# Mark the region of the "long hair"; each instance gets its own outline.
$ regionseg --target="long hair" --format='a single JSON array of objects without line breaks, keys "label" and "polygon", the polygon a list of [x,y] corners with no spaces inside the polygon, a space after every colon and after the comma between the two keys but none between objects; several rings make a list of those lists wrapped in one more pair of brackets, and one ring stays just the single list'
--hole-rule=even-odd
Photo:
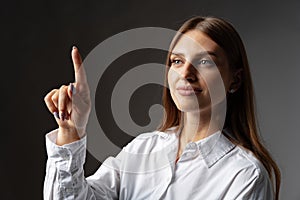
[{"label": "long hair", "polygon": [[[268,172],[270,178],[274,184],[274,189],[276,200],[279,198],[280,183],[281,179],[280,174],[280,170],[268,151],[263,145],[259,136],[255,110],[256,110],[253,86],[247,57],[244,45],[238,33],[231,24],[222,19],[213,17],[194,17],[184,23],[178,31],[171,43],[166,63],[167,70],[166,71],[165,84],[167,84],[167,76],[168,70],[171,65],[170,57],[172,50],[180,38],[180,35],[194,29],[199,30],[207,35],[223,49],[229,62],[230,70],[233,72],[239,69],[242,69],[242,82],[240,88],[235,93],[227,95],[227,108],[224,128],[229,128],[234,136],[230,139],[236,144],[242,146],[251,151],[262,163]],[[171,127],[177,126],[178,127],[182,126],[182,114],[180,110],[178,110],[171,96],[170,91],[166,86],[163,91],[163,97],[162,102],[165,109],[163,120],[159,128],[160,131],[164,131]]]}]

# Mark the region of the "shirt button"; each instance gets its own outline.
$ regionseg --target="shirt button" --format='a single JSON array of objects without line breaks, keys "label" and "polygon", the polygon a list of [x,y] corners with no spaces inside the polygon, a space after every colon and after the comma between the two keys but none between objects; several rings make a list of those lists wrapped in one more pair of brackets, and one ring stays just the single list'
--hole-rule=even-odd
[{"label": "shirt button", "polygon": [[67,193],[71,193],[73,190],[70,188],[65,188],[65,192]]},{"label": "shirt button", "polygon": [[191,148],[193,149],[197,149],[197,147],[198,147],[196,143],[191,143]]},{"label": "shirt button", "polygon": [[69,155],[64,155],[62,156],[63,160],[69,160]]},{"label": "shirt button", "polygon": [[188,152],[187,154],[186,152],[186,157],[192,157],[192,153]]},{"label": "shirt button", "polygon": [[193,149],[194,150],[198,148],[196,147],[198,147],[196,143],[192,142],[193,143],[189,143],[187,147],[189,148],[187,149]]}]

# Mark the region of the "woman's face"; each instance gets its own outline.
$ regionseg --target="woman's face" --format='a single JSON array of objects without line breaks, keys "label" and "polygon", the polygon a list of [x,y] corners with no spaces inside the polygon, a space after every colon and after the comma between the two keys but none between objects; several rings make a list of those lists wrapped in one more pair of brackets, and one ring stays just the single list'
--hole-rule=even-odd
[{"label": "woman's face", "polygon": [[226,98],[226,94],[232,81],[232,76],[225,53],[221,47],[220,47],[204,33],[198,30],[191,30],[184,34],[186,37],[181,37],[172,51],[170,56],[171,64],[168,74],[168,82],[172,98],[179,110],[186,112],[199,111],[206,108],[210,108],[211,104],[211,95],[209,91],[217,91],[214,102],[222,102]]}]

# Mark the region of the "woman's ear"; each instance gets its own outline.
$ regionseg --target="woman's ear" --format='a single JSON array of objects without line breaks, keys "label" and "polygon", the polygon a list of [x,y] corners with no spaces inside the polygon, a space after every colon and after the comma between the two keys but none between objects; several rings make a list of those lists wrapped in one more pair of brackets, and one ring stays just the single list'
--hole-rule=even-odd
[{"label": "woman's ear", "polygon": [[242,82],[242,75],[243,69],[242,68],[238,69],[238,70],[234,72],[232,81],[229,88],[229,93],[233,93],[237,91],[240,87]]}]

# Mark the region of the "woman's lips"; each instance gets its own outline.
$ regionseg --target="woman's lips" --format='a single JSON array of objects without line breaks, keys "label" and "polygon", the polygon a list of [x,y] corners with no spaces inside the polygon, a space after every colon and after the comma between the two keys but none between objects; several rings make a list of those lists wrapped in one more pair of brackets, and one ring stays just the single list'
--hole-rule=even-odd
[{"label": "woman's lips", "polygon": [[180,86],[176,88],[176,89],[180,95],[185,96],[190,96],[195,95],[203,91],[199,88],[197,88],[189,86]]}]

